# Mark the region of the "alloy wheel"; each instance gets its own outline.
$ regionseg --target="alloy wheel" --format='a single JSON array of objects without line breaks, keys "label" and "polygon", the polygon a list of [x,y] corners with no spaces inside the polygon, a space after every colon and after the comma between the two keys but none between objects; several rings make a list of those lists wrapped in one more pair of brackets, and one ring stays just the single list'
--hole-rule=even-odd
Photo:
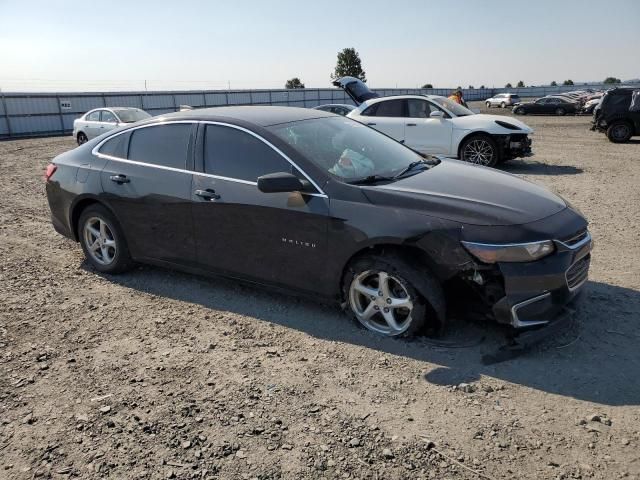
[{"label": "alloy wheel", "polygon": [[494,148],[488,141],[479,138],[472,140],[466,144],[463,150],[462,157],[463,160],[474,164],[487,166],[492,164],[494,153]]},{"label": "alloy wheel", "polygon": [[368,329],[389,336],[401,335],[408,330],[412,322],[413,300],[402,282],[397,278],[384,271],[376,271],[368,270],[357,275],[351,283],[349,293],[350,306],[359,322]]},{"label": "alloy wheel", "polygon": [[83,239],[88,252],[94,261],[102,265],[109,265],[114,261],[117,251],[117,244],[111,228],[104,219],[97,217],[91,217],[85,223],[83,230]]}]

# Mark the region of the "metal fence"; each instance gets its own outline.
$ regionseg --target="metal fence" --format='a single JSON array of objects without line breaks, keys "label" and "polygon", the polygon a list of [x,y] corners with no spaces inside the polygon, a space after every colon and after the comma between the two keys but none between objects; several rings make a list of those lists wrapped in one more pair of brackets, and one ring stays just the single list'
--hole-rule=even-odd
[{"label": "metal fence", "polygon": [[[74,120],[89,110],[94,108],[124,106],[141,108],[153,115],[157,115],[177,111],[181,105],[189,105],[195,108],[200,108],[230,105],[279,105],[303,107],[311,107],[328,103],[352,103],[348,96],[340,89],[310,89],[282,90],[186,91],[81,93],[0,93],[0,139],[68,134],[72,132]],[[516,93],[523,97],[538,97],[554,93],[585,88],[600,89],[609,88],[611,85],[591,84],[587,86],[573,86],[475,89],[463,89],[466,101],[484,100],[498,93],[507,92]],[[382,96],[409,94],[449,95],[453,88],[422,89],[373,89]]]}]

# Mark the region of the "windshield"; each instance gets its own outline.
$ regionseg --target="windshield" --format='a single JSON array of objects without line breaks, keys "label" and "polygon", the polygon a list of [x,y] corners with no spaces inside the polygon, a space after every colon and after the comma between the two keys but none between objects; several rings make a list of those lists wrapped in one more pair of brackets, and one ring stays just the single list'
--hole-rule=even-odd
[{"label": "windshield", "polygon": [[453,113],[456,116],[462,116],[473,115],[474,113],[470,110],[463,106],[447,98],[439,96],[433,96],[429,98],[442,107]]},{"label": "windshield", "polygon": [[271,131],[308,159],[325,171],[341,180],[349,182],[375,176],[390,177],[398,174],[415,162],[424,160],[420,155],[390,138],[353,120],[339,117],[332,117],[299,121],[270,127]]},{"label": "windshield", "polygon": [[123,123],[131,123],[146,119],[152,116],[142,110],[138,109],[130,109],[124,110],[115,110],[118,116]]}]

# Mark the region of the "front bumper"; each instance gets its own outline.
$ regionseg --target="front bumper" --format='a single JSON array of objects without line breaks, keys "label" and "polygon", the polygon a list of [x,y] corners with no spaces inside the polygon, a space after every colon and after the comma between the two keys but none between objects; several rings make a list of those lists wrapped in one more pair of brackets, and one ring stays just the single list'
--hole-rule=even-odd
[{"label": "front bumper", "polygon": [[578,296],[587,280],[593,242],[590,233],[586,230],[573,238],[562,241],[555,239],[556,253],[538,261],[524,264],[510,263],[498,264],[504,280],[505,296],[495,303],[492,310],[498,323],[508,324],[517,329],[543,326],[551,322],[563,311],[565,306]]},{"label": "front bumper", "polygon": [[502,155],[503,160],[524,157],[528,157],[532,155],[532,140],[526,135],[521,134],[517,135],[507,136],[504,140]]}]

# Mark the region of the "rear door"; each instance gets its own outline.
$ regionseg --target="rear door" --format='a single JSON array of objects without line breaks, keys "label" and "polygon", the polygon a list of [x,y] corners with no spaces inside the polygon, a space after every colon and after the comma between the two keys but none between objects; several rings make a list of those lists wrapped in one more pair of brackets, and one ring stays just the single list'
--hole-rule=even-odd
[{"label": "rear door", "polygon": [[310,193],[263,193],[257,189],[257,178],[262,175],[284,171],[297,175],[302,179],[308,179],[290,161],[268,143],[248,130],[221,124],[204,124],[200,127],[197,150],[202,173],[194,175],[193,196],[193,213],[199,263],[211,269],[235,276],[311,291],[319,289],[318,280],[323,276],[326,264],[329,203],[327,196],[311,185]]},{"label": "rear door", "polygon": [[373,128],[382,132],[400,142],[405,142],[406,102],[404,99],[391,99],[379,101],[375,103],[363,111],[358,120]]},{"label": "rear door", "polygon": [[92,139],[99,135],[100,129],[101,110],[96,110],[86,115],[84,123],[85,122],[84,131],[88,139]]},{"label": "rear door", "polygon": [[110,160],[101,173],[104,200],[111,206],[123,228],[133,258],[157,260],[174,263],[194,263],[195,253],[191,213],[192,153],[194,123],[177,122],[143,127],[114,136],[101,147],[99,153],[107,156]]},{"label": "rear door", "polygon": [[407,115],[405,119],[405,145],[422,153],[437,154],[450,154],[453,125],[451,119],[443,117],[437,118],[430,118],[430,114],[435,111],[443,111],[432,103],[422,99],[407,99]]}]

